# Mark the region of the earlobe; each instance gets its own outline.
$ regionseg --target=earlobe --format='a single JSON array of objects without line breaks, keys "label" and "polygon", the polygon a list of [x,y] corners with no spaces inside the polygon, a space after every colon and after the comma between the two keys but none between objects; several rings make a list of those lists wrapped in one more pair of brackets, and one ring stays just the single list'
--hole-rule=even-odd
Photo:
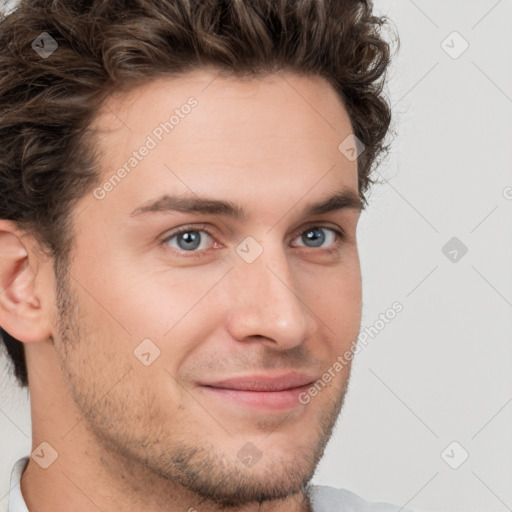
[{"label": "earlobe", "polygon": [[27,244],[31,238],[18,229],[12,221],[0,219],[0,326],[12,336],[20,341],[29,343],[46,340],[51,334],[47,310],[42,302],[44,298],[39,296],[38,291],[42,288],[37,285],[38,278],[41,279],[41,263]]}]

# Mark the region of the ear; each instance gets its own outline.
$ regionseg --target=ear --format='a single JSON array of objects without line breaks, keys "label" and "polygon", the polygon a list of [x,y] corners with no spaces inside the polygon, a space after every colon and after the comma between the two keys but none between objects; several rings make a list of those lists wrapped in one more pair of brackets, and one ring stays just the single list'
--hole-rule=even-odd
[{"label": "ear", "polygon": [[38,245],[33,237],[18,229],[14,222],[0,218],[0,326],[13,337],[23,342],[30,343],[46,340],[51,337],[51,322],[50,313],[52,309],[51,298],[53,290],[51,289],[52,283],[49,277],[54,273],[50,262],[38,249]]}]

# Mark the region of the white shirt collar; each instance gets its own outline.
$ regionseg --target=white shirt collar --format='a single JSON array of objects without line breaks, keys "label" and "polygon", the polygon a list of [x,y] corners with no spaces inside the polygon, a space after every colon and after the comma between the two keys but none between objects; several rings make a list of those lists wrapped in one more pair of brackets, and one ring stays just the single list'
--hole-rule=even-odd
[{"label": "white shirt collar", "polygon": [[29,512],[21,492],[20,483],[22,473],[29,461],[29,457],[25,456],[17,461],[14,466],[11,473],[9,497],[6,512]]}]

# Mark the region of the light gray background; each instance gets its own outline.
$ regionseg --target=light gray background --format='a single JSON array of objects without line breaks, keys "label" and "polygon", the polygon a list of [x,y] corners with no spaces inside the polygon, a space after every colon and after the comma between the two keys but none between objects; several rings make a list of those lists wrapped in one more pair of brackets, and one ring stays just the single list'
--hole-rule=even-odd
[{"label": "light gray background", "polygon": [[[418,512],[503,512],[512,510],[512,285],[512,198],[512,171],[512,38],[511,34],[512,0],[375,0],[376,12],[388,14],[399,31],[402,46],[391,71],[389,89],[397,134],[391,156],[380,170],[382,184],[374,186],[368,211],[363,214],[358,231],[363,278],[363,328],[373,325],[396,300],[405,308],[362,348],[355,361],[349,394],[336,429],[314,479],[314,483],[348,488],[370,500],[390,501]],[[14,461],[30,452],[30,421],[27,394],[17,390],[4,371],[0,401],[0,502],[8,490],[8,478]],[[468,247],[468,253],[452,263],[441,249],[454,236]],[[470,46],[459,58],[453,58],[464,46],[456,31]],[[463,449],[470,455],[460,467],[453,469],[462,459]]]}]

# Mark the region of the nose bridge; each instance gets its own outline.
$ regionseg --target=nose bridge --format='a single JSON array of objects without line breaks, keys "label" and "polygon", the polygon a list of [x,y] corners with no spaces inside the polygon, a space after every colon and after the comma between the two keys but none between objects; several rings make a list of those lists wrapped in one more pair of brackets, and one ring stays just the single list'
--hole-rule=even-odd
[{"label": "nose bridge", "polygon": [[[317,326],[315,320],[299,295],[296,276],[292,274],[288,257],[282,244],[271,237],[267,237],[266,242],[258,243],[253,239],[248,242],[248,252],[258,249],[260,253],[253,261],[245,257],[243,252],[236,264],[236,268],[233,277],[236,281],[236,296],[230,312],[229,328],[233,337],[241,341],[252,336],[266,337],[286,349],[299,344],[312,335]],[[239,249],[245,247],[242,243]]]}]

